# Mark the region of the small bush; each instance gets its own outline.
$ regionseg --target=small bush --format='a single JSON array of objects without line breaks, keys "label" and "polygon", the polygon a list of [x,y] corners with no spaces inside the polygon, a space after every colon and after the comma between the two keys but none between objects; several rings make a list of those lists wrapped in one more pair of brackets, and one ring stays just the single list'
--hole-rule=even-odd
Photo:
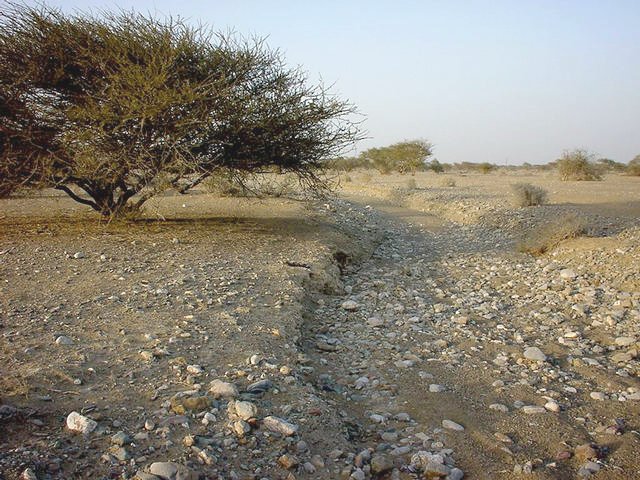
[{"label": "small bush", "polygon": [[452,178],[443,178],[441,182],[440,183],[441,186],[444,187],[452,188],[456,186],[456,181]]},{"label": "small bush", "polygon": [[592,161],[594,156],[585,150],[578,149],[570,152],[564,152],[562,156],[556,163],[561,181],[594,181],[603,180],[596,166]]},{"label": "small bush", "polygon": [[539,187],[526,183],[519,183],[512,186],[514,196],[515,206],[522,207],[537,206],[546,203],[548,193],[547,191]]},{"label": "small bush", "polygon": [[492,164],[487,162],[482,162],[484,163],[480,163],[477,167],[479,171],[483,174],[487,174],[494,170],[496,166]]},{"label": "small bush", "polygon": [[371,183],[373,177],[372,176],[372,175],[367,173],[363,173],[360,178],[360,180],[361,182],[366,184]]},{"label": "small bush", "polygon": [[235,182],[231,175],[224,173],[217,175],[213,175],[207,178],[203,183],[204,189],[209,193],[217,195],[221,197],[237,197],[246,196],[246,191],[244,187],[236,181]]},{"label": "small bush", "polygon": [[438,174],[443,172],[444,171],[444,167],[437,159],[433,159],[432,161],[427,164],[427,168],[431,170],[435,173]]},{"label": "small bush", "polygon": [[587,223],[584,218],[573,215],[567,215],[535,228],[525,233],[518,243],[517,247],[520,252],[529,253],[533,255],[541,255],[551,250],[557,246],[563,241],[581,236],[587,232]]},{"label": "small bush", "polygon": [[640,155],[637,155],[634,159],[629,162],[628,166],[626,171],[628,175],[635,176],[640,176]]},{"label": "small bush", "polygon": [[413,178],[409,178],[411,179],[406,180],[405,184],[405,188],[409,190],[414,190],[417,188],[417,184],[415,179]]}]

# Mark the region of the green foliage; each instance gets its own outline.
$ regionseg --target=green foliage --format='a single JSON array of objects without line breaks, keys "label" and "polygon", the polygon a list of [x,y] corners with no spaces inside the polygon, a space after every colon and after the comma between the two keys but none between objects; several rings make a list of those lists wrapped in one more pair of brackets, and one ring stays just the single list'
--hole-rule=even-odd
[{"label": "green foliage", "polygon": [[348,118],[354,111],[353,106],[334,97],[321,86],[309,85],[303,72],[286,67],[279,53],[269,50],[260,40],[248,41],[229,35],[216,34],[203,27],[194,28],[179,20],[162,21],[135,13],[104,14],[98,17],[82,14],[66,15],[43,5],[36,8],[11,3],[0,15],[0,194],[6,195],[20,186],[57,188],[106,216],[137,208],[167,184],[183,193],[220,169],[242,172],[259,172],[275,165],[283,172],[294,172],[312,190],[327,186],[318,175],[325,158],[335,157],[359,137],[357,126]]},{"label": "green foliage", "polygon": [[494,170],[496,166],[492,164],[487,162],[484,162],[477,165],[477,169],[483,174],[487,174]]},{"label": "green foliage", "polygon": [[438,174],[443,172],[444,171],[444,167],[437,159],[433,159],[432,161],[427,164],[427,168]]},{"label": "green foliage", "polygon": [[624,163],[619,162],[609,159],[605,158],[601,158],[596,161],[596,166],[598,170],[602,171],[617,172],[621,172],[625,171],[626,167]]},{"label": "green foliage", "polygon": [[386,174],[395,171],[402,174],[415,172],[426,168],[425,162],[432,154],[433,146],[428,142],[421,140],[414,140],[401,142],[386,147],[376,148],[372,148],[363,152],[360,156],[381,173]]},{"label": "green foliage", "polygon": [[557,160],[556,164],[561,180],[566,181],[590,181],[603,180],[597,168],[593,162],[594,155],[583,149],[576,149],[576,150],[564,152],[561,158]]},{"label": "green foliage", "polygon": [[360,156],[356,157],[350,156],[352,157],[340,157],[330,160],[327,164],[328,168],[338,171],[349,172],[358,169],[365,169],[372,168],[368,161],[364,158]]},{"label": "green foliage", "polygon": [[512,185],[512,190],[514,195],[515,205],[521,207],[537,206],[546,203],[548,192],[540,187],[539,187],[526,183],[521,183]]}]

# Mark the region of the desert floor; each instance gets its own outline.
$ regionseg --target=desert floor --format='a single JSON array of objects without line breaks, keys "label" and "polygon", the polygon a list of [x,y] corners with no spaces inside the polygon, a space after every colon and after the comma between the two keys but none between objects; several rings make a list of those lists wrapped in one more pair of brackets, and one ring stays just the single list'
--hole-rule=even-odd
[{"label": "desert floor", "polygon": [[[56,194],[0,200],[0,479],[134,478],[147,479],[393,479],[438,478],[501,479],[640,478],[640,178],[610,175],[601,182],[559,182],[552,173],[527,173],[380,175],[370,172],[343,173],[336,198],[308,203],[279,197],[262,200],[218,197],[203,191],[157,198],[147,206],[144,220],[103,224],[86,208]],[[567,223],[578,218],[587,234],[560,243],[538,257],[520,251],[518,246],[542,225]],[[512,184],[525,182],[548,190],[548,204],[524,209],[513,206]],[[70,412],[79,413],[80,434],[66,427]]]}]

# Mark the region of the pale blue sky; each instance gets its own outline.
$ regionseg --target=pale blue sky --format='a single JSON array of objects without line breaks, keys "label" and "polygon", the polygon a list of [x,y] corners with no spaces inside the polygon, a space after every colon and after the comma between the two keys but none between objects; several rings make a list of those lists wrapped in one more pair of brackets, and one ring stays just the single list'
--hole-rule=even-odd
[{"label": "pale blue sky", "polygon": [[89,0],[52,0],[48,3],[66,10],[126,8],[159,14],[169,14],[212,25],[215,29],[233,29],[244,35],[267,36],[269,46],[281,49],[290,65],[301,65],[315,82],[321,77],[325,83],[335,83],[335,91],[354,102],[366,117],[364,125],[370,138],[358,144],[358,149],[385,145],[405,139],[424,138],[436,144],[435,154],[442,162],[545,163],[558,157],[564,149],[587,148],[600,156],[626,162],[640,153],[640,0],[440,1],[299,1]]}]

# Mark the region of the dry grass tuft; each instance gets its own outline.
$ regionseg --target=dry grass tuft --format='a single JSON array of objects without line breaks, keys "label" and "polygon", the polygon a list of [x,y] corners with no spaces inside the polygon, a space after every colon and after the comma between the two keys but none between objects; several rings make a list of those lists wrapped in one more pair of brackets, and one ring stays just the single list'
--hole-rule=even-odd
[{"label": "dry grass tuft", "polygon": [[222,197],[237,197],[246,196],[246,192],[244,188],[236,182],[229,176],[225,175],[212,175],[203,182],[204,189],[209,193]]},{"label": "dry grass tuft", "polygon": [[443,187],[452,188],[456,186],[456,182],[453,178],[447,177],[446,177],[441,180],[440,185]]},{"label": "dry grass tuft", "polygon": [[527,183],[520,183],[512,185],[512,189],[514,196],[514,202],[516,206],[521,207],[536,206],[545,204],[547,200],[548,192],[540,187]]},{"label": "dry grass tuft", "polygon": [[373,178],[371,174],[367,173],[363,173],[360,177],[360,182],[364,183],[366,184],[371,183]]},{"label": "dry grass tuft", "polygon": [[417,184],[415,179],[413,178],[411,178],[405,181],[405,188],[408,190],[414,190],[417,188]]},{"label": "dry grass tuft", "polygon": [[541,255],[551,250],[566,240],[579,237],[587,232],[587,222],[585,218],[574,215],[567,215],[557,219],[554,221],[534,228],[523,235],[517,245],[518,251],[535,255]]}]

